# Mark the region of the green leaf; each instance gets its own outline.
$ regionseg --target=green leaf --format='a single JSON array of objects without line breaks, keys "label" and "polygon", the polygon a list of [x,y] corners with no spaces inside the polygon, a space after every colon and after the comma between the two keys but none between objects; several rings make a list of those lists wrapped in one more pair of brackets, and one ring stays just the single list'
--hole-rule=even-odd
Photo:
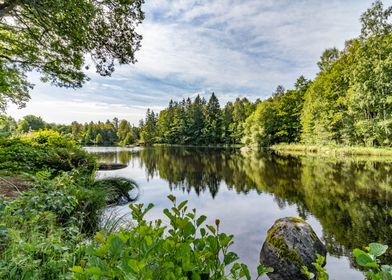
[{"label": "green leaf", "polygon": [[118,236],[114,236],[111,240],[110,238],[110,246],[109,250],[110,254],[114,257],[119,257],[121,253],[124,248],[124,242]]},{"label": "green leaf", "polygon": [[367,253],[360,249],[357,249],[357,248],[353,250],[353,255],[354,257],[358,257],[358,256],[363,254],[367,254]]},{"label": "green leaf", "polygon": [[83,268],[80,266],[72,266],[74,267],[70,268],[71,271],[77,273],[83,273]]},{"label": "green leaf", "polygon": [[196,223],[197,227],[198,227],[208,218],[204,215],[202,215],[197,219]]},{"label": "green leaf", "polygon": [[139,270],[138,261],[134,259],[132,259],[128,261],[128,264],[133,271],[137,273],[139,272]]},{"label": "green leaf", "polygon": [[192,223],[188,222],[185,227],[183,231],[184,237],[187,237],[195,233],[196,230],[195,229]]},{"label": "green leaf", "polygon": [[206,226],[214,235],[216,232],[216,231],[214,227],[210,225],[206,225]]},{"label": "green leaf", "polygon": [[224,257],[224,264],[227,265],[228,265],[239,259],[238,255],[236,253],[232,252],[228,252]]},{"label": "green leaf", "polygon": [[257,268],[258,276],[261,276],[267,273],[273,272],[275,270],[272,268],[266,267],[265,268],[263,264],[259,264],[259,266]]},{"label": "green leaf", "polygon": [[378,243],[370,243],[369,246],[369,253],[376,257],[383,255],[387,250],[389,246]]},{"label": "green leaf", "polygon": [[369,262],[365,265],[364,266],[364,267],[377,268],[380,266],[375,262]]},{"label": "green leaf", "polygon": [[128,261],[128,263],[131,268],[134,272],[138,273],[143,270],[146,265],[146,261],[144,260],[136,261],[138,260],[132,259]]},{"label": "green leaf", "polygon": [[95,236],[95,238],[98,242],[103,243],[105,241],[105,237],[102,233],[98,232]]},{"label": "green leaf", "polygon": [[176,197],[175,196],[170,194],[170,195],[167,196],[168,199],[174,203],[175,203],[176,199]]},{"label": "green leaf", "polygon": [[373,263],[374,261],[372,257],[367,253],[362,251],[363,252],[359,252],[360,250],[358,251],[357,250],[355,254],[353,253],[356,258],[356,260],[357,264],[361,266],[365,266],[370,263]]},{"label": "green leaf", "polygon": [[189,202],[186,200],[182,202],[178,205],[178,210],[180,210]]},{"label": "green leaf", "polygon": [[241,271],[240,276],[243,276],[241,277],[245,276],[247,280],[250,280],[251,278],[249,270],[247,266],[248,265],[242,264],[241,265]]},{"label": "green leaf", "polygon": [[381,271],[386,272],[388,272],[392,274],[392,266],[390,265],[382,265],[381,267]]},{"label": "green leaf", "polygon": [[95,266],[91,267],[90,267],[86,269],[86,273],[94,275],[102,275],[102,272],[100,268]]},{"label": "green leaf", "polygon": [[174,217],[168,209],[164,209],[163,212],[171,221]]}]

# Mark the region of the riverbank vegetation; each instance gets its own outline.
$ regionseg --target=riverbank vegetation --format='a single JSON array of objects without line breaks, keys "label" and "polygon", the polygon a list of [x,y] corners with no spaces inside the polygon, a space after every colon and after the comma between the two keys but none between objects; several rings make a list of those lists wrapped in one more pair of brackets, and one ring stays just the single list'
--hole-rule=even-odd
[{"label": "riverbank vegetation", "polygon": [[300,155],[308,155],[315,154],[327,156],[356,156],[358,157],[363,156],[386,157],[392,157],[392,149],[388,147],[369,147],[355,146],[333,145],[317,145],[295,144],[297,143],[289,144],[284,144],[280,143],[271,146],[270,148],[275,151],[281,153],[286,153]]},{"label": "riverbank vegetation", "polygon": [[[73,141],[53,131],[41,131],[18,138],[2,139],[0,143],[1,173],[1,189],[10,188],[16,191],[16,195],[4,196],[8,192],[0,193],[0,279],[90,279],[94,278],[127,279],[132,276],[145,279],[154,279],[159,276],[168,279],[192,278],[193,279],[238,279],[243,278],[250,279],[250,273],[246,265],[237,262],[239,256],[228,250],[233,242],[233,237],[219,231],[219,220],[214,226],[202,225],[206,221],[206,216],[196,216],[196,210],[188,210],[186,202],[176,203],[175,197],[169,196],[173,203],[173,208],[165,210],[163,214],[170,220],[170,226],[163,226],[161,219],[151,223],[144,218],[152,205],[147,206],[131,204],[133,221],[131,226],[118,220],[108,222],[108,226],[102,225],[103,210],[115,201],[115,197],[125,195],[134,184],[120,179],[112,178],[97,181],[95,178],[96,160]],[[21,181],[9,179],[22,178],[29,182],[28,188],[21,189],[16,183]],[[260,275],[270,271],[261,265],[257,271]]]},{"label": "riverbank vegetation", "polygon": [[[206,216],[197,216],[195,210],[189,210],[186,202],[177,202],[174,196],[168,196],[173,203],[173,208],[164,210],[163,214],[169,222],[168,226],[164,225],[160,219],[152,223],[145,217],[152,205],[147,206],[131,204],[132,218],[132,225],[101,227],[100,223],[103,209],[113,201],[113,194],[124,193],[123,185],[114,190],[109,189],[117,184],[95,181],[96,160],[84,151],[74,142],[53,131],[44,131],[34,133],[15,139],[2,139],[1,151],[5,151],[1,156],[5,158],[1,173],[7,176],[22,177],[29,181],[29,188],[18,192],[16,196],[0,198],[0,278],[5,279],[71,279],[112,278],[125,279],[131,275],[142,278],[149,279],[164,275],[170,279],[189,278],[202,279],[208,275],[209,279],[250,279],[250,272],[245,264],[238,263],[238,256],[229,250],[234,237],[219,231],[220,220],[216,221],[214,226],[209,225],[203,226]],[[252,167],[264,164],[259,160],[253,161],[249,159],[244,162],[233,161],[239,168]],[[366,267],[374,259],[365,251],[356,251],[361,261],[366,257],[366,261],[358,264]],[[254,185],[261,186],[271,186],[284,185],[264,181],[248,174],[250,180],[259,180]],[[166,166],[173,166],[172,172],[181,172],[188,164],[176,165],[174,160],[169,161],[173,164],[162,163]],[[369,271],[375,275],[388,274],[384,267],[378,266]],[[265,174],[271,180],[280,177],[268,171],[259,173],[264,169],[258,168],[257,174]],[[198,160],[211,170],[216,168],[211,160],[206,161]],[[260,264],[257,274],[261,275],[271,270]],[[204,170],[208,182],[218,182]],[[69,155],[55,156],[64,153],[64,147],[69,147]],[[227,171],[228,179],[236,176],[234,171]],[[363,207],[359,198],[362,192],[358,192],[355,200]],[[329,194],[327,190],[323,195],[323,206]],[[338,246],[334,238],[327,246]],[[9,188],[19,187],[10,181]],[[380,237],[378,228],[375,235],[369,238]],[[358,232],[349,236],[361,236]],[[321,206],[319,212],[326,213]],[[335,225],[337,215],[333,215]],[[361,231],[369,236],[369,231]],[[158,158],[168,159],[167,155]],[[195,184],[203,187],[205,183]],[[276,187],[274,193],[279,197]],[[382,212],[370,210],[370,213]],[[277,164],[285,164],[280,160]],[[300,165],[292,164],[293,168]],[[25,152],[19,151],[23,147]],[[69,160],[62,160],[64,156]]]}]

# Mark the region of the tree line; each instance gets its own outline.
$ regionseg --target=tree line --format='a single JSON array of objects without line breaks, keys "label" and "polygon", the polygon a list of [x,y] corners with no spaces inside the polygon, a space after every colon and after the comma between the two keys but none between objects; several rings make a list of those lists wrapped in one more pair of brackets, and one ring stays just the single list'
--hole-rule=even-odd
[{"label": "tree line", "polygon": [[[138,126],[131,125],[128,121],[115,119],[111,121],[83,124],[75,122],[67,126],[43,125],[70,135],[83,144],[118,144],[125,145],[139,143],[150,145],[156,143],[195,145],[242,144],[256,146],[267,146],[280,143],[332,144],[370,146],[392,146],[392,24],[390,19],[392,7],[384,8],[381,1],[376,1],[361,17],[361,33],[359,37],[346,41],[344,49],[330,48],[325,50],[317,64],[320,69],[313,81],[302,76],[298,78],[292,89],[287,90],[279,85],[270,98],[262,101],[258,98],[254,103],[245,98],[229,102],[221,109],[218,98],[213,92],[208,101],[198,95],[194,100],[170,101],[169,106],[157,114],[148,109],[145,119],[141,120]],[[36,129],[35,120],[30,116],[17,123],[4,116],[1,120],[1,133],[6,134],[13,130],[23,132]]]},{"label": "tree line", "polygon": [[131,124],[128,120],[115,118],[111,120],[85,123],[73,122],[69,125],[65,125],[45,122],[40,116],[28,115],[17,121],[11,117],[4,115],[0,115],[0,136],[7,136],[23,134],[44,129],[49,129],[57,131],[64,135],[67,135],[82,145],[120,145],[124,146],[134,144],[151,145],[157,143],[191,145],[231,144],[240,143],[243,136],[243,123],[255,109],[258,101],[254,103],[245,98],[238,99],[234,102],[228,102],[225,107],[221,110],[217,96],[213,93],[208,101],[198,95],[193,101],[189,98],[180,102],[170,101],[169,106],[158,114],[148,108],[145,118],[141,120],[137,126]]}]

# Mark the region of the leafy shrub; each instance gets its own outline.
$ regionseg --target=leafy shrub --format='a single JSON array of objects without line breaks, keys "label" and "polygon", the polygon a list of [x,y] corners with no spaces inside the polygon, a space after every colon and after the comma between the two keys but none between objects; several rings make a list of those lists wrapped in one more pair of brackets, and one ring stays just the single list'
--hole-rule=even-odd
[{"label": "leafy shrub", "polygon": [[355,258],[357,264],[362,267],[366,270],[365,274],[368,279],[375,280],[392,280],[392,265],[382,265],[378,259],[381,256],[387,251],[388,247],[389,246],[377,243],[370,243],[368,247],[364,248],[366,250],[356,249],[353,251],[353,255]]},{"label": "leafy shrub", "polygon": [[21,140],[28,143],[32,143],[37,145],[50,147],[67,148],[76,148],[77,146],[75,140],[70,137],[65,136],[60,134],[59,132],[51,130],[39,130],[41,131],[32,132],[21,136]]},{"label": "leafy shrub", "polygon": [[56,132],[48,131],[41,131],[22,138],[8,139],[0,138],[0,170],[16,173],[16,172],[33,174],[39,171],[46,170],[50,172],[55,176],[62,171],[70,171],[74,169],[79,169],[79,172],[92,173],[96,168],[96,161],[94,157],[76,145],[74,141],[64,137]]},{"label": "leafy shrub", "polygon": [[35,176],[34,187],[13,200],[0,200],[0,279],[64,279],[71,273],[68,269],[75,261],[80,259],[83,254],[86,241],[90,234],[96,232],[103,209],[106,205],[106,198],[107,194],[104,189],[94,188],[94,178],[74,171],[70,173],[63,173],[51,180],[49,172],[40,172]]},{"label": "leafy shrub", "polygon": [[329,278],[325,268],[324,269],[325,261],[325,257],[321,256],[322,255],[317,254],[317,258],[315,263],[312,263],[315,268],[317,272],[316,275],[308,270],[309,269],[305,266],[302,267],[301,271],[307,278],[308,279],[328,280]]},{"label": "leafy shrub", "polygon": [[[132,216],[136,223],[133,228],[122,229],[118,232],[107,235],[100,233],[96,234],[95,242],[87,248],[85,257],[78,266],[71,267],[76,279],[193,279],[238,279],[243,278],[250,279],[250,274],[247,265],[236,262],[239,258],[236,253],[229,251],[229,247],[233,244],[233,236],[219,232],[219,220],[215,221],[215,226],[208,225],[202,226],[207,216],[196,217],[196,209],[188,212],[186,200],[177,205],[175,197],[170,195],[169,199],[173,202],[173,208],[162,211],[170,220],[170,226],[163,226],[161,219],[151,222],[145,221],[145,216],[154,205],[150,204],[144,208],[142,204],[131,204]],[[260,265],[257,272],[261,275],[271,270]]]},{"label": "leafy shrub", "polygon": [[[361,268],[365,270],[366,279],[373,280],[392,280],[392,265],[382,265],[378,257],[382,256],[387,250],[389,246],[378,243],[370,243],[368,247],[365,248],[365,250],[358,249],[354,249],[353,254],[355,258],[356,262]],[[317,275],[315,275],[309,271],[307,267],[302,267],[302,271],[305,276],[309,279],[329,280],[328,274],[323,266],[325,258],[317,254],[317,260],[313,264],[317,271]]]}]

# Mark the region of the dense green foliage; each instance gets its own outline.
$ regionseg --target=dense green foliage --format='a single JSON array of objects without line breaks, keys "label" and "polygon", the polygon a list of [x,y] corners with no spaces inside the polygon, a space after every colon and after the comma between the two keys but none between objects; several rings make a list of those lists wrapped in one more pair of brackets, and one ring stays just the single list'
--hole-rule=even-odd
[{"label": "dense green foliage", "polygon": [[239,144],[241,140],[243,131],[243,124],[245,120],[254,109],[255,105],[245,98],[241,99],[237,99],[234,103],[228,102],[222,110],[217,98],[213,92],[208,102],[203,98],[197,96],[193,101],[189,98],[180,102],[176,102],[170,101],[169,107],[161,111],[155,122],[155,132],[153,141],[157,143],[193,145]]},{"label": "dense green foliage", "polygon": [[2,0],[0,4],[0,111],[4,111],[9,101],[22,107],[29,98],[28,90],[34,86],[27,81],[26,73],[35,70],[42,74],[42,80],[50,82],[55,85],[75,88],[80,87],[88,79],[83,69],[86,65],[87,55],[91,57],[88,64],[93,64],[100,75],[107,76],[113,72],[115,63],[124,64],[135,63],[135,53],[140,47],[141,36],[136,32],[135,28],[144,18],[144,14],[141,9],[144,0],[69,0],[65,1],[53,0]]},{"label": "dense green foliage", "polygon": [[256,145],[265,147],[275,143],[284,142],[288,143],[300,141],[301,129],[300,119],[303,106],[303,97],[309,86],[310,82],[302,76],[296,81],[295,89],[286,91],[279,86],[272,97],[264,101],[258,105],[254,113],[246,120],[243,141],[246,145]]},{"label": "dense green foliage", "polygon": [[64,125],[45,122],[42,118],[32,115],[28,115],[19,121],[5,115],[0,115],[0,136],[21,136],[30,132],[34,132],[47,129],[56,131],[65,136],[70,140],[83,145],[131,145],[139,142],[140,134],[140,128],[133,126],[126,120],[119,121],[116,117],[111,121],[93,123],[93,122],[82,124],[75,121],[68,125]]},{"label": "dense green foliage", "polygon": [[12,139],[0,138],[0,170],[7,171],[14,173],[32,173],[44,170],[56,175],[63,171],[70,171],[77,168],[80,172],[92,173],[96,166],[94,158],[85,151],[81,149],[70,139],[62,137],[59,133],[47,130],[34,133],[30,135],[19,138]]},{"label": "dense green foliage", "polygon": [[[135,187],[135,183],[128,180],[113,179],[96,181],[95,176],[96,163],[95,158],[76,145],[71,139],[61,136],[58,132],[50,131],[41,131],[13,139],[0,139],[0,164],[1,194],[8,188],[17,190],[18,196],[9,198],[0,196],[0,279],[69,279],[70,273],[69,268],[82,258],[87,239],[97,231],[102,217],[102,211],[107,205],[116,201]],[[13,179],[22,177],[30,183],[21,192]]]},{"label": "dense green foliage", "polygon": [[17,122],[12,118],[3,115],[0,119],[0,133],[6,135],[19,135],[33,131],[44,129],[54,130],[73,139],[78,143],[85,145],[119,145],[123,146],[135,144],[150,145],[157,143],[171,144],[196,145],[239,144],[243,136],[245,120],[255,109],[257,103],[252,103],[245,98],[237,99],[234,103],[228,102],[225,107],[221,109],[217,97],[213,93],[208,102],[198,95],[193,102],[189,98],[178,103],[171,101],[168,108],[162,110],[158,116],[153,111],[147,110],[145,119],[141,120],[138,127],[131,125],[129,121],[115,118],[111,121],[81,124],[75,121],[68,125],[59,125],[45,122],[40,117],[29,115]]},{"label": "dense green foliage", "polygon": [[328,49],[322,56],[320,72],[305,95],[304,110],[301,118],[303,127],[302,141],[306,143],[333,143],[349,145],[378,146],[391,146],[390,139],[390,134],[392,119],[391,94],[392,66],[391,62],[392,52],[392,42],[391,25],[389,21],[392,10],[391,8],[384,10],[381,1],[376,1],[370,9],[361,16],[362,32],[360,37],[347,42],[344,51],[335,51],[333,56]]},{"label": "dense green foliage", "polygon": [[[196,209],[188,211],[186,200],[176,205],[176,198],[170,194],[169,198],[173,203],[173,208],[163,210],[164,215],[170,220],[169,226],[164,226],[161,220],[150,222],[145,219],[145,215],[154,206],[150,204],[145,209],[142,204],[131,204],[132,216],[135,223],[133,227],[124,229],[108,235],[100,233],[96,235],[95,242],[88,247],[87,253],[81,265],[71,268],[77,279],[90,279],[94,277],[112,279],[235,279],[245,278],[250,280],[250,273],[246,265],[236,262],[239,258],[236,253],[229,251],[229,247],[233,244],[233,236],[219,232],[220,220],[215,220],[215,226],[208,225],[203,226],[207,216],[196,216]],[[257,272],[260,276],[265,273],[271,271],[260,265]]]},{"label": "dense green foliage", "polygon": [[384,9],[381,1],[377,1],[361,17],[362,29],[361,36],[346,42],[345,48],[341,51],[334,48],[325,50],[318,64],[320,71],[314,80],[310,82],[301,77],[297,82],[294,90],[278,91],[270,98],[259,104],[256,110],[246,121],[244,143],[248,145],[267,146],[278,143],[286,143],[301,142],[320,145],[333,144],[367,146],[391,146],[390,140],[392,124],[391,88],[392,72],[392,39],[390,18],[392,8]]},{"label": "dense green foliage", "polygon": [[[357,265],[361,267],[365,271],[366,279],[371,280],[388,280],[392,279],[392,265],[387,265],[381,264],[379,257],[383,255],[387,250],[389,246],[378,243],[370,243],[369,246],[365,247],[364,250],[358,249],[359,248],[354,249],[353,254]],[[325,258],[317,254],[317,260],[313,265],[318,273],[315,274],[311,273],[308,268],[304,266],[301,271],[309,280],[313,279],[324,280],[328,280],[329,276],[324,267]]]}]

